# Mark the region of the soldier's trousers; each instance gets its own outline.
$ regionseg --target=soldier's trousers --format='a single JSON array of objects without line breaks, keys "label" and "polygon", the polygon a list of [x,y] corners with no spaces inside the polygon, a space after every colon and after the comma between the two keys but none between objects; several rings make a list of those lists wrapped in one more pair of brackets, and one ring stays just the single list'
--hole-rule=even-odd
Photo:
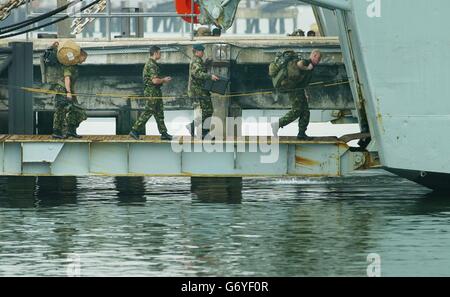
[{"label": "soldier's trousers", "polygon": [[196,105],[200,105],[201,111],[201,120],[197,118],[193,120],[196,127],[200,125],[202,125],[203,130],[209,130],[211,125],[211,121],[207,119],[210,119],[213,115],[213,106],[212,101],[210,96],[207,96],[203,97],[199,97],[193,98],[194,103],[194,107]]},{"label": "soldier's trousers", "polygon": [[64,133],[68,131],[74,131],[79,127],[80,123],[87,119],[86,113],[78,104],[76,97],[69,101],[65,95],[66,91],[64,87],[59,85],[53,85],[51,89],[61,94],[55,95],[55,112],[53,122],[53,131],[56,133]]},{"label": "soldier's trousers", "polygon": [[299,132],[305,132],[309,123],[310,119],[310,112],[308,102],[304,90],[299,90],[297,91],[289,92],[289,99],[292,105],[291,110],[284,116],[279,120],[279,124],[280,128],[284,127],[293,122],[298,118],[299,120],[298,124],[299,128]]},{"label": "soldier's trousers", "polygon": [[[131,130],[138,132],[143,129],[148,120],[153,116],[154,116],[157,123],[158,129],[161,134],[167,133],[167,129],[164,120],[164,107],[162,99],[154,99],[150,98],[146,103],[145,111],[140,115],[138,119],[133,126]],[[157,97],[162,97],[161,95]]]}]

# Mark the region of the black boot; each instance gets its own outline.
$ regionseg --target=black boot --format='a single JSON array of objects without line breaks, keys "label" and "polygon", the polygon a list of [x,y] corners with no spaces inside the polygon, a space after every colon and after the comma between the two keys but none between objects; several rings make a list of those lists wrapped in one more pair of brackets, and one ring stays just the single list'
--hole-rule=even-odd
[{"label": "black boot", "polygon": [[129,134],[129,136],[130,136],[136,140],[139,140],[140,138],[139,132],[138,134],[136,131],[131,130]]},{"label": "black boot", "polygon": [[166,132],[165,132],[161,134],[161,140],[164,140],[171,141],[173,138],[171,135]]},{"label": "black boot", "polygon": [[82,138],[82,136],[78,135],[76,132],[76,128],[72,127],[70,127],[69,126],[68,131],[66,134],[67,139],[69,137],[77,138],[78,139]]},{"label": "black boot", "polygon": [[52,134],[52,138],[57,139],[64,139],[66,138],[62,133],[60,130],[54,130],[54,133]]},{"label": "black boot", "polygon": [[308,136],[305,132],[306,131],[302,131],[298,133],[297,138],[299,140],[311,140],[312,138]]}]

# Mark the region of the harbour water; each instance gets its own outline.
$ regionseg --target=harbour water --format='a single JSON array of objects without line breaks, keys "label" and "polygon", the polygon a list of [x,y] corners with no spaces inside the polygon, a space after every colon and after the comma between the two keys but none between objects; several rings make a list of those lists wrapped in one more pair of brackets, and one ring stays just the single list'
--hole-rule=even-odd
[{"label": "harbour water", "polygon": [[65,276],[75,258],[80,276],[367,276],[368,256],[371,252],[380,255],[381,276],[450,276],[450,200],[448,195],[433,193],[415,184],[379,170],[355,173],[352,177],[307,179],[293,178],[244,178],[241,183],[235,179],[204,180],[185,178],[64,178],[0,177],[0,276]]}]

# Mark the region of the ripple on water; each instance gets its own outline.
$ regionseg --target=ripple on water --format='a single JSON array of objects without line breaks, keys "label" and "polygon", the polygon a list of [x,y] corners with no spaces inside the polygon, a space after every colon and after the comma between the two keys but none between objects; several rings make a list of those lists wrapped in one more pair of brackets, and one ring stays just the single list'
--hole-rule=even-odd
[{"label": "ripple on water", "polygon": [[[431,194],[426,189],[382,171],[372,171],[341,178],[244,178],[241,184],[234,179],[194,180],[187,178],[104,178],[100,177],[66,178],[0,178],[0,275],[65,275],[74,253],[79,256],[82,275],[175,276],[252,276],[349,275],[364,276],[367,268],[367,255],[372,252],[379,253],[382,259],[384,275],[450,275],[450,255],[447,251],[450,238],[450,199],[442,195]],[[427,259],[425,266],[420,259]]]}]

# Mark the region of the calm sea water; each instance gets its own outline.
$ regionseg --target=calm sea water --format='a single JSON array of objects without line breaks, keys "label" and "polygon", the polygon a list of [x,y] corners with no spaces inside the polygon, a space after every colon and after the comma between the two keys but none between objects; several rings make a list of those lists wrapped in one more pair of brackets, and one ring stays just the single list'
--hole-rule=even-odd
[{"label": "calm sea water", "polygon": [[217,180],[178,178],[0,178],[0,275],[65,276],[69,266],[76,262],[81,276],[351,276],[367,276],[367,254],[376,252],[381,258],[381,276],[450,275],[450,197],[431,193],[426,189],[382,171],[371,171],[344,178],[296,179],[243,179],[242,184],[238,180],[224,179]]}]

